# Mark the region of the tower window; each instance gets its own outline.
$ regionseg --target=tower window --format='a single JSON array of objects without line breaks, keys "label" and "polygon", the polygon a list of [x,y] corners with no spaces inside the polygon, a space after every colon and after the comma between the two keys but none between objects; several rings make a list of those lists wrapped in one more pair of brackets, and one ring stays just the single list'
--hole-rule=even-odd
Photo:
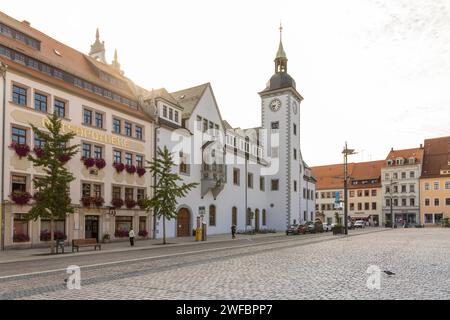
[{"label": "tower window", "polygon": [[274,130],[279,130],[279,122],[277,121],[275,122],[271,122],[271,129]]}]

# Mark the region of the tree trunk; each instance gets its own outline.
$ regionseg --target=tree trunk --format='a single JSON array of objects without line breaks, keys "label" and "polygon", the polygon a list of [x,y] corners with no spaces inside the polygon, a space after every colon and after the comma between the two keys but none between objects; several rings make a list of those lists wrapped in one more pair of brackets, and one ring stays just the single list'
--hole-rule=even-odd
[{"label": "tree trunk", "polygon": [[50,232],[51,236],[50,239],[51,247],[50,245],[51,250],[51,254],[54,254],[55,252],[54,235],[54,219],[55,218],[51,217],[50,222]]},{"label": "tree trunk", "polygon": [[163,216],[163,243],[165,246],[166,242],[166,236],[165,221],[165,216]]}]

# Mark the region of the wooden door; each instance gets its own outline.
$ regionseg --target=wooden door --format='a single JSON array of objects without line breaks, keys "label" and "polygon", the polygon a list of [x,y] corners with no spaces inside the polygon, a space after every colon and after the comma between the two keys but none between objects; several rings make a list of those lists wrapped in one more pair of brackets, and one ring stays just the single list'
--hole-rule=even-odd
[{"label": "wooden door", "polygon": [[191,236],[190,221],[190,214],[188,210],[184,208],[183,208],[178,212],[177,221],[177,237],[187,237]]}]

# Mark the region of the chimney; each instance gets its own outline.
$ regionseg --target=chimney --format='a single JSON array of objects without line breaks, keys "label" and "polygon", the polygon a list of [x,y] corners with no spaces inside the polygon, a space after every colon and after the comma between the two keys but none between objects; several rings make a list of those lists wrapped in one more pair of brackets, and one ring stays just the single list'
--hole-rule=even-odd
[{"label": "chimney", "polygon": [[22,23],[28,26],[31,26],[30,22],[26,20],[23,20]]},{"label": "chimney", "polygon": [[420,148],[422,149],[423,148],[423,144],[420,144]]},{"label": "chimney", "polygon": [[394,150],[393,146],[392,148],[391,146],[391,152],[395,151]]}]

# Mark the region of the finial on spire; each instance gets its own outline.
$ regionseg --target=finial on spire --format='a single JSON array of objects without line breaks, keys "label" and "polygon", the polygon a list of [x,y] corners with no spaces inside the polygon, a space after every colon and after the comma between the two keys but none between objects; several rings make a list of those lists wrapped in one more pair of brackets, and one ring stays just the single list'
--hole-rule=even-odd
[{"label": "finial on spire", "polygon": [[115,49],[114,57],[114,61],[117,62],[118,60],[118,58],[117,49]]},{"label": "finial on spire", "polygon": [[96,33],[96,40],[99,40],[99,29],[97,26]]},{"label": "finial on spire", "polygon": [[279,26],[280,34],[280,42],[282,42],[282,32],[283,30],[282,23],[280,20],[280,28]]},{"label": "finial on spire", "polygon": [[114,55],[114,59],[111,65],[112,65],[112,67],[120,71],[120,67],[121,67],[120,63],[118,61],[118,56],[117,49],[115,49]]}]

